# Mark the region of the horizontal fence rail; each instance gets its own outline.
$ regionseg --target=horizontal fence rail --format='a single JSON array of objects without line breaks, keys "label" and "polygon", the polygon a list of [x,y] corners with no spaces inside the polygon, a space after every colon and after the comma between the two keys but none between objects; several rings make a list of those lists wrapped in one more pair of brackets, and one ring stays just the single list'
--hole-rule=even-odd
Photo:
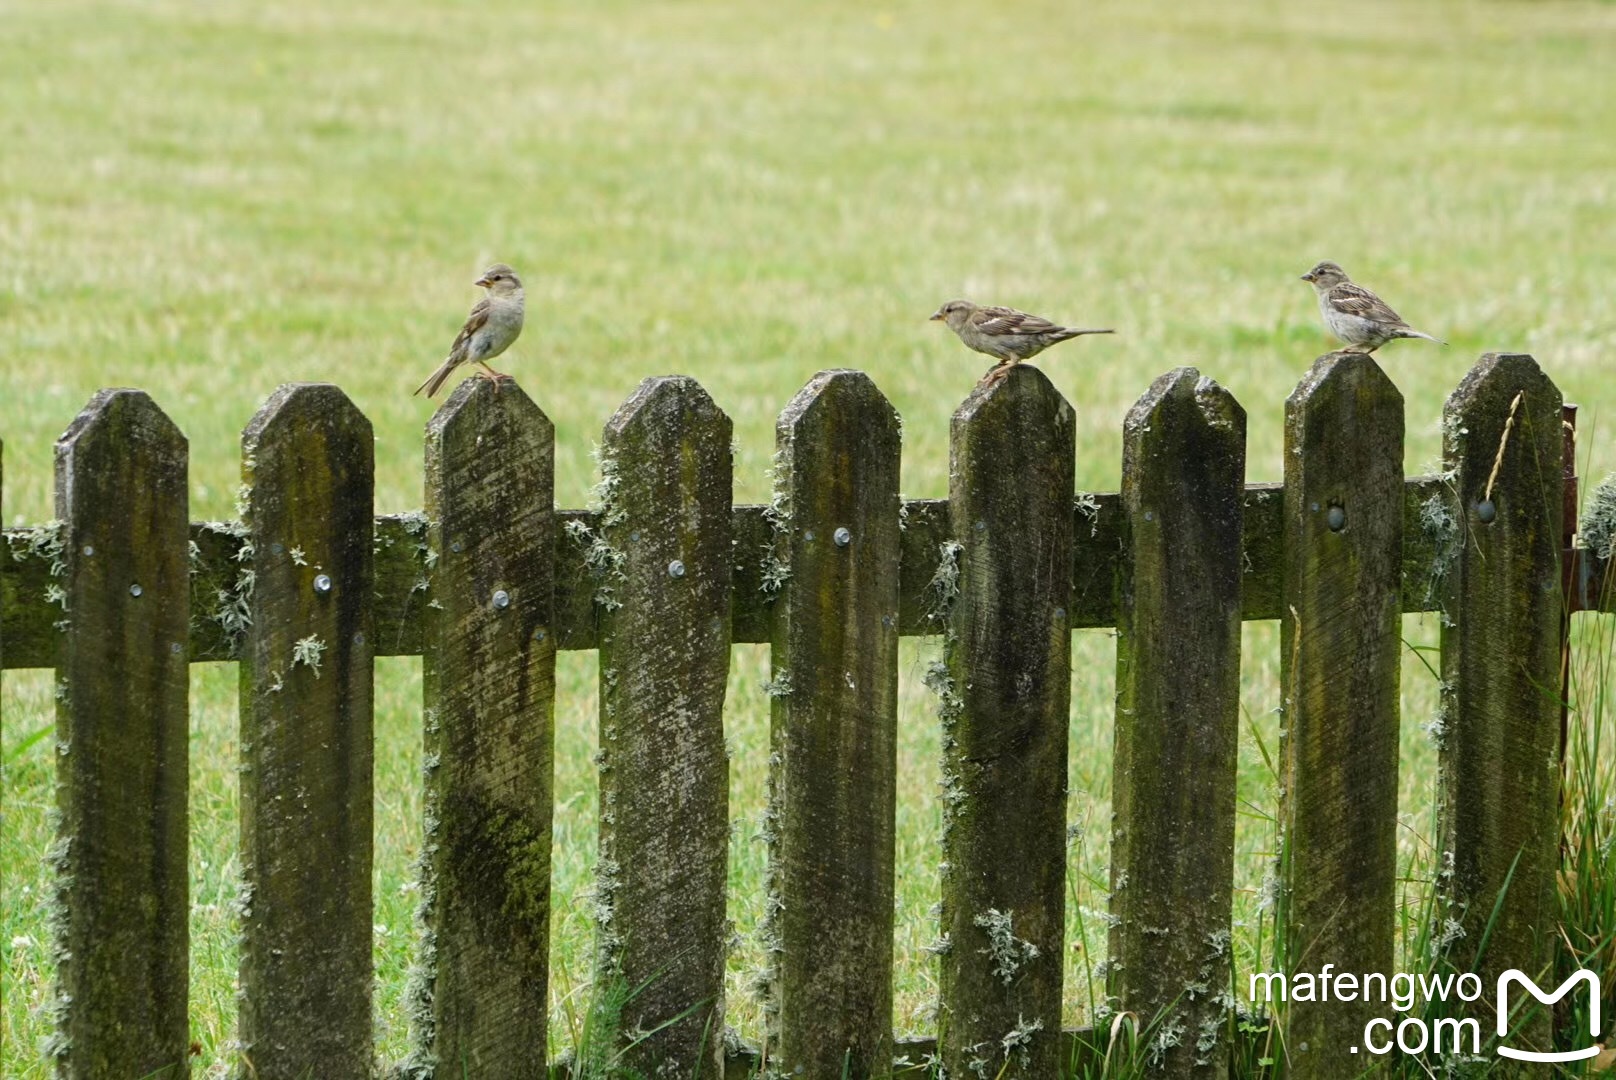
[{"label": "horizontal fence rail", "polygon": [[[374,519],[376,656],[423,655],[427,567],[438,555],[426,542],[427,519],[420,514],[379,515]],[[0,621],[4,670],[55,667],[57,609],[44,601],[53,583],[50,561],[26,557],[30,549],[49,542],[50,526],[4,529],[0,555]],[[1122,557],[1119,492],[1079,493],[1074,511],[1071,629],[1115,627],[1117,616],[1113,582]],[[189,654],[191,662],[238,660],[224,625],[239,575],[242,541],[234,522],[191,522],[192,584]],[[942,634],[930,586],[943,559],[940,553],[949,538],[947,499],[908,499],[901,503],[899,633],[905,637]],[[1249,483],[1245,486],[1240,618],[1247,621],[1278,620],[1283,615],[1282,584],[1283,483]],[[1408,613],[1441,611],[1441,593],[1435,587],[1451,541],[1432,531],[1431,517],[1454,499],[1449,482],[1437,476],[1418,476],[1403,482],[1404,537],[1401,556],[1401,611]],[[565,508],[556,512],[555,629],[559,651],[598,649],[599,633],[588,547],[576,536],[599,531],[599,512]],[[738,645],[770,642],[772,592],[766,586],[774,547],[767,505],[735,504],[730,528],[735,541],[731,611],[732,641]],[[1580,547],[1570,570],[1572,611],[1616,611],[1616,599],[1604,587],[1606,560]]]},{"label": "horizontal fence rail", "polygon": [[[1220,1078],[1251,1037],[1229,987],[1241,620],[1281,620],[1283,732],[1275,909],[1288,968],[1384,969],[1393,958],[1401,612],[1441,611],[1440,829],[1447,854],[1433,917],[1488,949],[1477,970],[1542,969],[1551,959],[1569,614],[1614,609],[1603,558],[1576,545],[1572,441],[1559,392],[1530,356],[1488,353],[1447,401],[1443,475],[1404,478],[1402,396],[1367,355],[1321,356],[1287,403],[1284,481],[1246,483],[1246,410],[1193,367],[1162,375],[1126,417],[1121,492],[1074,493],[1074,409],[1033,367],[973,390],[952,418],[949,499],[900,500],[900,418],[862,372],[821,372],[779,418],[772,502],[734,506],[730,419],[693,379],[648,378],[604,428],[598,509],[554,509],[554,427],[520,388],[467,379],[427,427],[425,513],[376,517],[371,425],[336,386],[281,387],[243,433],[243,519],[188,523],[185,438],[142,392],[101,392],[57,444],[57,520],[0,537],[0,664],[57,670],[57,837],[49,852],[57,974],[49,1055],[65,1078],[185,1068],[187,952],[187,663],[240,661],[241,866],[240,1068],[248,1076],[531,1077],[556,1058],[547,1027],[556,651],[599,649],[599,809],[589,1075],[882,1077],[942,1065],[950,1076],[1050,1078],[1108,1051],[1111,1031],[1061,1031],[1072,629],[1115,626],[1118,638],[1106,1006],[1151,1026],[1137,1062],[1159,1076]],[[403,1063],[374,1062],[372,1001],[373,657],[424,656],[420,943],[408,990],[411,1054]],[[898,1040],[891,1032],[898,636],[938,635],[942,655],[925,673],[943,738],[936,1036]],[[724,1024],[730,810],[724,698],[733,642],[769,643],[771,654],[763,1046],[740,1049]],[[1357,1076],[1339,1052],[1363,1014],[1272,1008],[1265,1021],[1295,1077]],[[1511,1037],[1538,1048],[1553,1040],[1547,1014],[1524,1018]]]}]

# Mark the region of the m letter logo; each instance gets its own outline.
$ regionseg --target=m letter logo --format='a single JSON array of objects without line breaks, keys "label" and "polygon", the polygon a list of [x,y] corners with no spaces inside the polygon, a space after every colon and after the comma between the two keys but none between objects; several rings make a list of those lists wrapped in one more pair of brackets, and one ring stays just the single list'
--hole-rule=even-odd
[{"label": "m letter logo", "polygon": [[[1573,974],[1553,992],[1546,994],[1519,969],[1509,969],[1500,975],[1497,982],[1497,1033],[1500,1039],[1507,1037],[1509,1030],[1508,990],[1511,982],[1517,983],[1545,1006],[1552,1006],[1568,993],[1576,982],[1588,982],[1591,996],[1590,1017],[1590,1035],[1596,1039],[1600,1031],[1600,1006],[1601,988],[1599,978],[1594,972],[1584,969]],[[1596,1044],[1580,1050],[1561,1052],[1539,1052],[1520,1050],[1501,1045],[1497,1047],[1498,1054],[1511,1059],[1534,1062],[1565,1062],[1591,1058],[1600,1053],[1600,1047]]]}]

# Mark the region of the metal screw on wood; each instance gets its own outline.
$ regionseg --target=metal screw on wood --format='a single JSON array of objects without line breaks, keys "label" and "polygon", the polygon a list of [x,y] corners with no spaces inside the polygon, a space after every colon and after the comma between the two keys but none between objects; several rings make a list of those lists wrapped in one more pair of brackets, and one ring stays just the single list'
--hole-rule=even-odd
[{"label": "metal screw on wood", "polygon": [[83,556],[89,557],[94,555],[94,549],[93,545],[85,544],[82,549]]},{"label": "metal screw on wood", "polygon": [[1339,532],[1344,528],[1345,522],[1345,513],[1344,508],[1338,505],[1333,505],[1328,509],[1327,520],[1328,527],[1333,531]]},{"label": "metal screw on wood", "polygon": [[668,572],[670,576],[677,578],[684,576],[685,572],[685,567],[681,560],[673,560],[668,565]]},{"label": "metal screw on wood", "polygon": [[1482,501],[1477,505],[1476,510],[1478,519],[1483,523],[1488,524],[1492,523],[1496,518],[1496,507],[1494,501],[1487,499]]},{"label": "metal screw on wood", "polygon": [[138,598],[143,594],[143,589],[141,585],[137,583],[130,585],[129,592],[132,597]]},{"label": "metal screw on wood", "polygon": [[836,529],[833,539],[837,546],[844,547],[849,546],[851,539],[851,533],[846,527],[840,527]]},{"label": "metal screw on wood", "polygon": [[327,574],[319,574],[314,578],[313,587],[316,592],[322,594],[329,593],[332,588],[332,580]]},{"label": "metal screw on wood", "polygon": [[506,590],[500,589],[494,592],[492,596],[492,606],[496,609],[502,610],[508,607],[510,603],[510,598],[509,594]]}]

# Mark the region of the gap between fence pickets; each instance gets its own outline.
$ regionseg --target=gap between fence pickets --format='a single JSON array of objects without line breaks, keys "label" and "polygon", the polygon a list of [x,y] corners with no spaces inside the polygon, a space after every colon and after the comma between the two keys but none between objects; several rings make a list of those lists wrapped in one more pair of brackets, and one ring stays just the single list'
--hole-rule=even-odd
[{"label": "gap between fence pickets", "polygon": [[[56,526],[52,524],[5,529],[0,547],[0,614],[5,670],[54,667],[60,608],[47,598],[54,595],[50,561],[38,554]],[[426,518],[417,513],[377,516],[375,523],[375,619],[378,656],[421,655],[427,584],[437,555],[425,544]],[[192,522],[191,662],[235,660],[227,627],[232,586],[240,571],[241,530],[236,522]],[[1075,499],[1072,629],[1110,627],[1115,623],[1114,575],[1121,557],[1117,493],[1079,493]],[[1454,498],[1449,481],[1437,475],[1407,478],[1404,485],[1403,612],[1438,611],[1441,593],[1429,587],[1458,538],[1433,526]],[[910,499],[903,502],[900,631],[906,637],[938,633],[930,587],[948,536],[946,499]],[[1283,484],[1259,483],[1246,485],[1242,619],[1252,621],[1281,618],[1280,555]],[[732,599],[733,643],[768,643],[772,592],[766,587],[773,540],[767,505],[736,504],[732,511],[736,561]],[[596,648],[594,586],[586,551],[573,534],[595,527],[598,515],[586,510],[558,510],[555,615],[559,649],[576,651]],[[1565,570],[1569,611],[1616,611],[1616,595],[1605,588],[1607,559],[1580,545],[1568,549]],[[580,522],[585,530],[568,530],[567,522]]]}]

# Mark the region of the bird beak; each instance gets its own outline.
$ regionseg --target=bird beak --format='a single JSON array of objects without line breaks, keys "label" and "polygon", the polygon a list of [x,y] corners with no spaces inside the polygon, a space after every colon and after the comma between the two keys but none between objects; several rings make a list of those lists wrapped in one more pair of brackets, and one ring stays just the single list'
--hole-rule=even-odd
[{"label": "bird beak", "polygon": [[491,286],[491,281],[486,277],[481,277],[474,282],[475,287],[476,286],[487,288]]},{"label": "bird beak", "polygon": [[1300,275],[1300,280],[1311,282],[1315,280],[1315,276],[1311,272]]},{"label": "bird beak", "polygon": [[940,321],[945,318],[943,309],[939,309],[929,317],[928,321]]}]

